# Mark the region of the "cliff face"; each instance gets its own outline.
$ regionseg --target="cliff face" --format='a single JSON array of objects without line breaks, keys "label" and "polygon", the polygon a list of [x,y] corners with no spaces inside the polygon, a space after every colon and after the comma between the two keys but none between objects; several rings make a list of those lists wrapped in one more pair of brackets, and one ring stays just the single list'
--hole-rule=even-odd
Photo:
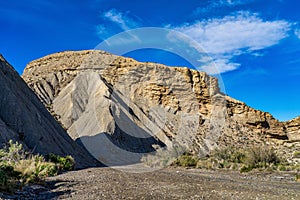
[{"label": "cliff face", "polygon": [[22,143],[27,150],[31,150],[34,153],[46,154],[53,153],[61,155],[72,155],[75,159],[77,163],[77,167],[82,167],[95,166],[96,164],[95,160],[81,147],[73,141],[65,131],[55,120],[50,114],[31,89],[27,85],[17,73],[1,55],[0,57],[0,137],[0,141],[1,145],[7,142],[11,139]]},{"label": "cliff face", "polygon": [[300,141],[300,117],[297,117],[284,123],[287,130],[287,132],[288,138],[292,141]]},{"label": "cliff face", "polygon": [[115,164],[126,155],[136,161],[140,159],[146,153],[153,152],[162,147],[171,147],[178,144],[201,156],[205,156],[210,150],[224,145],[233,144],[238,146],[266,144],[274,147],[288,156],[292,154],[292,150],[285,151],[285,146],[299,136],[298,120],[292,122],[282,123],[275,119],[268,113],[250,108],[244,103],[224,95],[220,92],[217,79],[209,76],[205,73],[181,67],[169,67],[159,64],[138,62],[132,59],[117,56],[101,51],[81,51],[77,52],[64,52],[50,55],[32,62],[28,64],[22,76],[27,83],[31,87],[53,115],[66,129],[73,139],[80,139],[94,156],[104,161],[113,154],[115,159],[109,158],[108,164]]}]

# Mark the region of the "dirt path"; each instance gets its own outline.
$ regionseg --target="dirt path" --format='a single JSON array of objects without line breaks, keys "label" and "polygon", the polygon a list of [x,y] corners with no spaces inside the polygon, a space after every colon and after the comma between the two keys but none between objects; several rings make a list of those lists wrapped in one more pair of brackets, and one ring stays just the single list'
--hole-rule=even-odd
[{"label": "dirt path", "polygon": [[254,173],[240,174],[239,172],[217,171],[210,171],[195,169],[170,168],[152,172],[144,173],[126,173],[121,171],[108,168],[92,168],[83,170],[70,172],[54,177],[48,179],[48,185],[47,187],[51,189],[36,191],[34,195],[29,198],[34,199],[87,199],[164,199],[226,199],[278,199],[283,200],[300,199],[300,183],[295,182],[293,174],[279,173]]}]

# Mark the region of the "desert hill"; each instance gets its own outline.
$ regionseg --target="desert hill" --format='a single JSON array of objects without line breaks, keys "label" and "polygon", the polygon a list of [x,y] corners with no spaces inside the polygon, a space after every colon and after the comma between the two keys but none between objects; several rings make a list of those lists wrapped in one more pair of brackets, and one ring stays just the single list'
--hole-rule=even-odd
[{"label": "desert hill", "polygon": [[98,159],[108,165],[114,165],[137,162],[144,156],[164,148],[170,149],[179,146],[201,157],[205,156],[213,149],[228,145],[242,146],[267,145],[272,147],[292,162],[298,162],[298,158],[293,158],[293,152],[300,148],[299,118],[286,122],[280,122],[268,113],[257,110],[220,92],[217,79],[199,71],[181,67],[170,67],[155,63],[142,63],[129,58],[118,56],[102,51],[91,50],[89,51],[70,51],[52,54],[31,62],[26,67],[22,76],[29,87],[33,90],[55,118],[60,122],[74,140],[80,142]]}]

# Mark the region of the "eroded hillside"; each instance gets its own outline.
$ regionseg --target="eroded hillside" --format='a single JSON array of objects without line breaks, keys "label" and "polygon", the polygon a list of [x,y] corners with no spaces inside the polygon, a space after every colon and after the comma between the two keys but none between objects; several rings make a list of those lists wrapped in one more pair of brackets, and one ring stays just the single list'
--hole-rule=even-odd
[{"label": "eroded hillside", "polygon": [[268,113],[253,109],[244,103],[225,95],[220,92],[217,79],[202,72],[180,67],[169,67],[154,63],[142,63],[135,60],[114,55],[101,51],[70,51],[49,55],[28,64],[22,76],[27,83],[34,91],[56,119],[64,126],[73,139],[81,141],[95,157],[107,164],[124,164],[124,162],[138,162],[145,154],[153,152],[164,147],[170,148],[179,145],[200,156],[206,156],[212,149],[231,144],[238,146],[267,145],[274,147],[281,154],[285,156],[291,161],[298,162],[293,153],[299,150],[299,120],[295,119],[286,123],[280,122]]},{"label": "eroded hillside", "polygon": [[50,114],[31,89],[27,85],[9,63],[0,55],[0,91],[1,89],[0,98],[0,143],[2,147],[6,143],[10,140],[17,141],[23,145],[25,149],[35,154],[44,154],[54,153],[60,155],[72,155],[75,159],[77,163],[77,167],[86,167],[97,166],[96,160],[84,149],[73,141],[65,131]]}]

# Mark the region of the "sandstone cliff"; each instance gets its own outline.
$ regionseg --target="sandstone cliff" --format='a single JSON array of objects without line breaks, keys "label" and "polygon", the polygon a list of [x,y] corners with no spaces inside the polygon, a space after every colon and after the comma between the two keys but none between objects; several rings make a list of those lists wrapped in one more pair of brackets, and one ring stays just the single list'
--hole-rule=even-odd
[{"label": "sandstone cliff", "polygon": [[297,117],[284,123],[287,130],[287,135],[289,139],[289,140],[294,141],[300,141],[300,117]]},{"label": "sandstone cliff", "polygon": [[82,167],[95,166],[97,163],[87,151],[73,141],[65,131],[55,120],[50,114],[31,89],[27,85],[9,63],[0,55],[0,136],[0,144],[2,145],[10,140],[18,141],[23,144],[26,149],[31,151],[34,153],[46,154],[53,153],[61,155],[72,155],[75,159],[77,163],[77,167]]},{"label": "sandstone cliff", "polygon": [[[101,51],[74,51],[53,54],[31,62],[27,66],[22,76],[27,83],[35,92],[52,114],[65,128],[73,139],[81,141],[95,157],[109,165],[125,163],[130,157],[131,162],[137,162],[144,155],[165,147],[170,148],[177,144],[201,156],[205,156],[213,149],[223,145],[234,144],[238,146],[267,144],[274,147],[281,153],[290,158],[294,150],[298,148],[299,128],[299,120],[281,123],[269,114],[249,107],[244,103],[222,94],[219,89],[217,79],[202,72],[180,67],[169,67],[154,63],[142,63],[135,60],[114,55]],[[295,142],[293,148],[289,148],[291,141]]]}]

